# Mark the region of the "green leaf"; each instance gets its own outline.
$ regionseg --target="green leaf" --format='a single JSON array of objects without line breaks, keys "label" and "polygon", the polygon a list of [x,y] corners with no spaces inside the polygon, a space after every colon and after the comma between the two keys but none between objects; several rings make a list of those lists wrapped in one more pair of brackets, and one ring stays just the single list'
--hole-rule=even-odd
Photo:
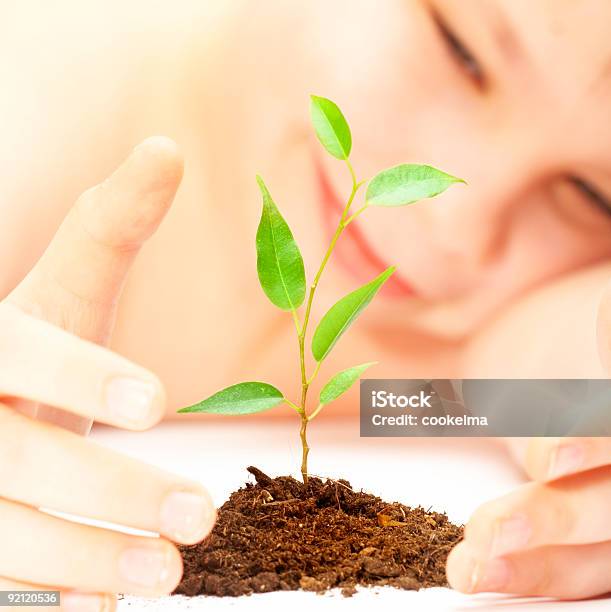
[{"label": "green leaf", "polygon": [[316,328],[312,341],[312,352],[316,361],[322,361],[332,349],[341,336],[369,303],[382,286],[394,271],[395,267],[391,266],[371,282],[350,293],[338,301],[323,317]]},{"label": "green leaf", "polygon": [[263,197],[263,206],[262,213],[256,236],[257,262],[257,270],[260,283],[265,293],[272,303],[283,310],[292,310],[298,308],[304,300],[306,289],[305,271],[302,256],[289,227],[279,211],[261,177],[257,175],[257,181]]},{"label": "green leaf", "polygon": [[351,387],[360,377],[364,371],[378,362],[369,362],[346,369],[338,373],[330,379],[322,389],[320,393],[320,397],[319,401],[321,405],[329,404],[337,399]]},{"label": "green leaf", "polygon": [[227,415],[245,415],[264,411],[272,408],[284,402],[284,396],[278,389],[269,384],[261,382],[244,382],[226,388],[194,405],[180,409],[178,413],[209,413]]},{"label": "green leaf", "polygon": [[348,159],[351,151],[352,139],[349,126],[344,116],[338,106],[330,100],[322,97],[311,95],[311,120],[318,138],[321,143],[328,152],[337,159],[344,160]]},{"label": "green leaf", "polygon": [[408,164],[402,164],[379,173],[369,183],[366,194],[366,201],[369,205],[384,206],[404,206],[426,198],[431,198],[441,193],[454,183],[466,183],[463,179],[452,176],[428,165]]}]

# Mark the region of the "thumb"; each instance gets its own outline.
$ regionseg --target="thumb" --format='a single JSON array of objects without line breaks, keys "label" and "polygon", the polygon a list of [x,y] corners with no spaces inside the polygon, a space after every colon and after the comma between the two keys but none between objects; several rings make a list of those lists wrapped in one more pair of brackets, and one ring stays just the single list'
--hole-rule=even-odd
[{"label": "thumb", "polygon": [[88,340],[104,343],[108,340],[118,299],[129,268],[143,243],[154,233],[170,206],[182,177],[183,163],[175,143],[167,138],[155,137],[146,140],[135,148],[123,164],[105,181],[82,194],[67,215],[49,246],[37,264],[7,299],[32,315],[48,320]]}]

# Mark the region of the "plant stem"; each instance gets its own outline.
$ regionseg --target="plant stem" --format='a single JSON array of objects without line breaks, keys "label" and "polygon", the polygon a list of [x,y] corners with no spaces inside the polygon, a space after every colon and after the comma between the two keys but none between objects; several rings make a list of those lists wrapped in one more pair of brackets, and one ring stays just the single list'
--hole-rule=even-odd
[{"label": "plant stem", "polygon": [[309,448],[306,435],[307,431],[308,418],[304,411],[301,415],[300,437],[302,448],[302,456],[301,471],[304,484],[307,485],[308,483],[308,466],[307,459],[308,461]]},{"label": "plant stem", "polygon": [[345,223],[348,212],[360,185],[357,183],[354,171],[350,162],[346,160],[353,182],[351,193],[342,213],[339,223],[333,236],[330,244],[325,254],[322,262],[315,276],[309,292],[302,329],[302,336],[305,336],[309,320],[312,304],[315,292],[322,274],[337,242],[346,225]]},{"label": "plant stem", "polygon": [[302,456],[301,471],[304,484],[308,485],[308,466],[307,462],[309,450],[307,439],[307,427],[309,420],[306,409],[308,388],[319,372],[321,362],[318,362],[312,375],[308,380],[305,362],[305,340],[314,297],[319,281],[339,238],[346,226],[354,217],[362,212],[366,206],[361,209],[347,221],[348,213],[358,190],[363,183],[357,182],[356,176],[350,161],[346,159],[346,163],[352,179],[352,187],[350,195],[344,208],[337,227],[309,290],[303,322],[301,325],[294,310],[293,315],[298,336],[301,379],[301,398],[299,406],[301,419],[300,436],[302,448]]},{"label": "plant stem", "polygon": [[308,386],[311,385],[311,384],[316,377],[320,369],[322,362],[323,361],[319,361],[316,365],[313,373],[309,379],[308,380]]},{"label": "plant stem", "polygon": [[284,400],[288,405],[292,408],[300,415],[302,414],[302,410],[301,407],[292,402],[285,397]]},{"label": "plant stem", "polygon": [[368,208],[369,204],[365,203],[362,207],[344,221],[344,226],[346,226],[350,223],[363,212]]},{"label": "plant stem", "polygon": [[301,327],[299,319],[295,308],[291,310],[295,326],[297,333],[298,337],[301,333]]},{"label": "plant stem", "polygon": [[319,404],[319,405],[308,417],[308,421],[311,421],[317,416],[324,406],[324,404]]}]

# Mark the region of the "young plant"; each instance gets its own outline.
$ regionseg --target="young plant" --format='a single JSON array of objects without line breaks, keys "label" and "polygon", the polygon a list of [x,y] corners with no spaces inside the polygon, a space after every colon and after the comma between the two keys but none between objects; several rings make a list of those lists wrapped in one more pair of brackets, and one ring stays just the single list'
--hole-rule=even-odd
[{"label": "young plant", "polygon": [[[300,401],[292,402],[277,388],[265,382],[243,382],[224,389],[194,405],[181,409],[180,413],[201,412],[228,415],[245,415],[265,411],[286,402],[300,417],[300,437],[302,449],[301,471],[304,483],[308,483],[308,459],[307,426],[323,408],[337,399],[350,388],[373,362],[353,366],[334,375],[321,389],[317,407],[310,412],[307,405],[308,392],[323,363],[337,342],[394,272],[393,265],[368,283],[345,296],[332,306],[318,323],[311,340],[311,351],[316,364],[311,374],[307,372],[305,350],[313,302],[319,282],[336,244],[346,227],[371,206],[391,207],[408,205],[425,198],[431,198],[445,191],[450,185],[464,181],[427,165],[402,164],[383,171],[368,182],[363,205],[353,213],[351,208],[359,190],[367,181],[358,181],[350,160],[352,141],[350,128],[339,107],[329,99],[311,95],[311,119],[318,139],[329,154],[346,164],[352,180],[352,188],[333,236],[320,265],[308,289],[302,256],[291,231],[278,209],[261,176],[256,177],[262,195],[263,209],[256,236],[257,272],[262,289],[276,307],[291,313],[298,341],[301,382]],[[305,300],[305,308],[302,316],[300,310]]]}]

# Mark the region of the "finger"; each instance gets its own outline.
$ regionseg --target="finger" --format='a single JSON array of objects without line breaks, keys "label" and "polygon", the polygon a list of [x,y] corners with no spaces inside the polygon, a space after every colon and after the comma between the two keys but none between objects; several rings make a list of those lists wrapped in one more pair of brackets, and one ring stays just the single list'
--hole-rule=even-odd
[{"label": "finger", "polygon": [[146,140],[133,150],[129,157],[107,180],[84,193],[69,212],[42,258],[9,298],[27,311],[67,327],[73,333],[97,342],[106,341],[112,322],[112,314],[128,270],[143,242],[152,235],[170,206],[182,176],[183,164],[175,143],[166,138],[156,137]]},{"label": "finger", "polygon": [[[62,590],[56,587],[38,585],[22,582],[0,577],[0,591],[24,591],[30,593],[36,593],[40,591],[60,591],[60,607],[55,605],[51,606],[36,605],[37,612],[114,612],[116,609],[116,597],[110,594],[90,593],[85,593],[67,590]],[[7,612],[13,610],[17,612],[25,606],[21,606],[4,608]]]},{"label": "finger", "polygon": [[557,479],[568,475],[598,467],[611,464],[611,438],[605,437],[568,437],[564,438],[534,438],[530,440],[525,452],[524,467],[531,478],[540,481],[547,481]]},{"label": "finger", "polygon": [[151,427],[163,417],[165,410],[165,394],[162,384],[153,374],[104,348],[81,339],[44,321],[25,314],[11,304],[0,304],[0,395],[21,397],[51,405],[122,428],[140,430]]},{"label": "finger", "polygon": [[529,483],[502,497],[480,506],[472,516],[465,528],[465,541],[483,558],[501,556],[515,551],[529,549],[544,545],[592,543],[611,540],[611,525],[608,520],[608,501],[611,495],[611,467],[604,467],[550,483]]},{"label": "finger", "polygon": [[215,518],[214,506],[206,490],[197,483],[173,475],[95,444],[79,436],[47,423],[32,420],[0,405],[0,496],[36,507],[40,507],[163,534],[173,540],[188,544],[202,540],[212,528]]},{"label": "finger", "polygon": [[125,534],[63,520],[28,507],[5,500],[0,500],[0,540],[2,544],[2,554],[0,558],[0,574],[16,580],[42,584],[52,584],[62,588],[90,592],[116,593],[120,592],[148,596],[168,594],[175,589],[182,575],[182,559],[176,547],[163,538],[149,538]]},{"label": "finger", "polygon": [[611,542],[573,546],[551,546],[518,553],[495,559],[482,560],[473,555],[467,543],[461,542],[451,551],[447,561],[447,575],[450,586],[465,593],[484,592],[488,591],[533,596],[545,596],[572,599],[580,599],[607,593],[611,590],[611,577],[608,570],[611,553]]}]

